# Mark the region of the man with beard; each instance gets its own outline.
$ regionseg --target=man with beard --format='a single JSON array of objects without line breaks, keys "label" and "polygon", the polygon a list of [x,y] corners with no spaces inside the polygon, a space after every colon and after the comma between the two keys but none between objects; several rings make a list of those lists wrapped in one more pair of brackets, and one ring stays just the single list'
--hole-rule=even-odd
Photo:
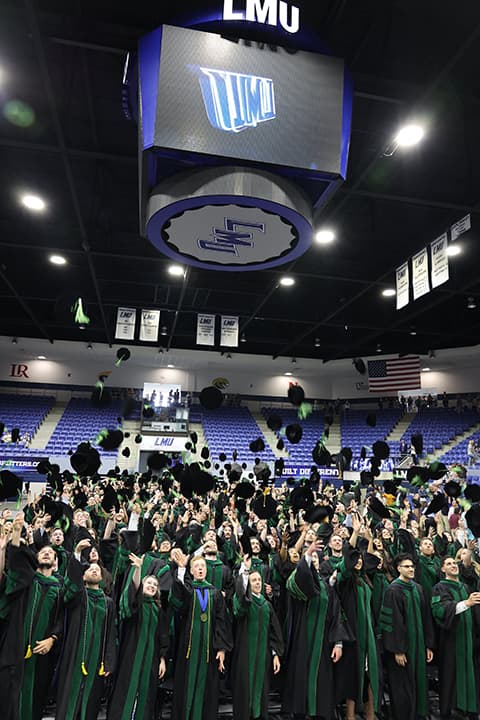
[{"label": "man with beard", "polygon": [[175,663],[175,673],[172,715],[173,720],[217,720],[219,673],[224,673],[226,652],[232,649],[231,633],[227,619],[224,599],[221,592],[206,581],[207,568],[205,559],[199,556],[193,557],[190,562],[191,579],[186,576],[188,557],[178,547],[172,551],[172,556],[178,567],[177,576],[172,585],[170,600],[173,609],[180,616],[179,633]]},{"label": "man with beard", "polygon": [[57,573],[63,577],[65,576],[68,564],[71,554],[64,546],[64,534],[61,528],[53,528],[50,533],[50,542],[57,555],[58,565]]},{"label": "man with beard", "polygon": [[438,655],[440,710],[442,719],[452,718],[452,710],[456,709],[473,718],[477,718],[479,709],[478,696],[478,642],[480,626],[480,592],[469,593],[459,578],[459,567],[454,558],[445,557],[440,568],[446,577],[433,587],[432,596],[432,611],[435,622],[438,627]]},{"label": "man with beard", "polygon": [[60,582],[53,574],[56,564],[55,551],[49,546],[42,547],[35,557],[26,546],[21,546],[20,541],[24,520],[23,513],[18,513],[14,521],[11,542],[9,549],[6,578],[0,593],[0,617],[2,621],[0,633],[0,694],[2,698],[4,719],[9,720],[40,720],[48,695],[54,668],[54,658],[52,649],[61,635],[63,626],[63,607]]},{"label": "man with beard", "polygon": [[83,720],[96,720],[104,687],[104,680],[114,669],[116,654],[115,620],[113,602],[100,588],[102,573],[100,566],[94,563],[86,567],[81,565],[79,560],[82,550],[90,545],[90,540],[84,538],[76,546],[74,555],[70,560],[65,581],[64,603],[68,613],[68,621],[59,677],[63,680],[58,695],[56,715],[57,720],[76,720],[79,716]]}]

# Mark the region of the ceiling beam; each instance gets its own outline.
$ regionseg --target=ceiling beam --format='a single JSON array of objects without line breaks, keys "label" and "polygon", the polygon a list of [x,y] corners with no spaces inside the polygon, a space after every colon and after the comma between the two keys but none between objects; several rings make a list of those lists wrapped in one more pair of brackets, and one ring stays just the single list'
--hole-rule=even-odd
[{"label": "ceiling beam", "polygon": [[28,315],[35,326],[46,339],[53,345],[53,340],[44,327],[39,321],[24,298],[20,296],[14,285],[13,285],[5,272],[3,264],[0,268],[0,277],[11,292],[11,293],[27,315]]}]

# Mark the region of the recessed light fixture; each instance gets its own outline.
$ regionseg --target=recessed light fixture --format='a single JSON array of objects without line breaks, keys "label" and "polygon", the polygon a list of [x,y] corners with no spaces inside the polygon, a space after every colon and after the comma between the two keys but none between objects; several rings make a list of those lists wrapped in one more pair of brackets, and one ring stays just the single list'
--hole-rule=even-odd
[{"label": "recessed light fixture", "polygon": [[168,273],[172,276],[179,277],[184,275],[184,269],[182,266],[173,264],[175,265],[170,265],[168,269]]},{"label": "recessed light fixture", "polygon": [[289,276],[283,276],[280,280],[280,285],[284,286],[285,287],[293,286],[295,283],[295,279]]},{"label": "recessed light fixture", "polygon": [[49,256],[49,261],[53,264],[58,266],[62,266],[67,264],[67,262],[66,258],[60,255],[59,255],[54,254]]},{"label": "recessed light fixture", "polygon": [[86,347],[87,347],[88,350],[92,350],[93,348],[92,344],[90,343],[88,343]]},{"label": "recessed light fixture", "polygon": [[335,233],[330,229],[322,229],[317,232],[315,236],[315,241],[320,244],[326,245],[332,243],[335,239]]},{"label": "recessed light fixture", "polygon": [[47,359],[46,356],[42,355],[38,355],[37,358],[39,360],[45,360]]},{"label": "recessed light fixture", "polygon": [[247,342],[246,336],[245,333],[242,333],[240,338],[240,342],[243,343]]},{"label": "recessed light fixture", "polygon": [[423,369],[422,367],[422,372],[430,372],[431,370],[431,368],[429,367],[424,367]]},{"label": "recessed light fixture", "polygon": [[292,376],[293,374],[294,373],[288,371],[283,374],[286,376]]},{"label": "recessed light fixture", "polygon": [[396,295],[396,293],[395,289],[391,288],[385,288],[381,293],[383,297],[392,297]]},{"label": "recessed light fixture", "polygon": [[412,328],[409,333],[411,337],[412,336],[416,336],[417,335],[417,331],[416,330]]},{"label": "recessed light fixture", "polygon": [[173,364],[169,364],[168,363],[167,368],[170,368],[171,369],[175,367]]},{"label": "recessed light fixture", "polygon": [[395,138],[395,143],[400,147],[411,147],[418,144],[423,138],[425,134],[425,130],[421,126],[414,124],[409,124],[400,129]]},{"label": "recessed light fixture", "polygon": [[453,257],[457,256],[462,253],[462,248],[460,245],[456,244],[452,244],[447,247],[447,255],[451,257]]},{"label": "recessed light fixture", "polygon": [[320,342],[320,338],[316,337],[314,342],[314,346],[317,348],[320,347],[321,343]]},{"label": "recessed light fixture", "polygon": [[162,326],[160,331],[160,335],[162,336],[166,336],[168,335],[168,331],[166,326]]},{"label": "recessed light fixture", "polygon": [[474,297],[468,297],[467,305],[467,309],[476,309],[477,305]]},{"label": "recessed light fixture", "polygon": [[31,194],[25,194],[21,196],[21,201],[24,206],[28,209],[37,212],[41,212],[46,208],[46,204],[44,200],[39,196]]},{"label": "recessed light fixture", "polygon": [[377,344],[376,351],[377,353],[381,353],[382,351],[382,349],[381,344]]}]

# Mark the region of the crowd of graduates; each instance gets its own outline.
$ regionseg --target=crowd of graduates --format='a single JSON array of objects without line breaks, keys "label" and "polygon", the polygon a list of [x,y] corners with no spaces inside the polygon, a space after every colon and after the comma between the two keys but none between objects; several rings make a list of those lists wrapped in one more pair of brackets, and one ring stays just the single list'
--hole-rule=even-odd
[{"label": "crowd of graduates", "polygon": [[219,698],[232,698],[234,720],[268,717],[269,691],[276,690],[286,717],[353,720],[360,711],[367,720],[389,713],[396,720],[412,720],[429,715],[429,703],[437,692],[441,717],[479,717],[478,645],[480,616],[479,487],[466,484],[466,468],[434,466],[410,471],[408,487],[392,481],[378,483],[370,472],[363,475],[361,483],[324,484],[316,470],[300,484],[273,477],[268,467],[259,462],[251,479],[235,460],[214,477],[199,462],[172,465],[165,456],[154,455],[148,473],[132,475],[115,470],[102,477],[89,466],[88,455],[97,453],[83,446],[87,459],[80,472],[71,473],[44,462],[48,491],[40,497],[29,496],[22,510],[3,509],[0,521],[0,692],[4,720],[40,720],[50,705],[59,720],[95,720],[103,703],[111,720],[153,720],[166,713],[175,720],[209,720],[217,717]]}]

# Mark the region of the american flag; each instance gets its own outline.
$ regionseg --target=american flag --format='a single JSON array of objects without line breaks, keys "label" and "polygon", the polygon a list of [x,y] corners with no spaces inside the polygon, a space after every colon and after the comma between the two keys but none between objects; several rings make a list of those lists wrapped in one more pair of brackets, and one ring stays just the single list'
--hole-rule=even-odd
[{"label": "american flag", "polygon": [[401,358],[387,359],[368,361],[368,366],[369,392],[384,392],[421,389],[420,370],[420,361],[419,356],[406,356]]}]

